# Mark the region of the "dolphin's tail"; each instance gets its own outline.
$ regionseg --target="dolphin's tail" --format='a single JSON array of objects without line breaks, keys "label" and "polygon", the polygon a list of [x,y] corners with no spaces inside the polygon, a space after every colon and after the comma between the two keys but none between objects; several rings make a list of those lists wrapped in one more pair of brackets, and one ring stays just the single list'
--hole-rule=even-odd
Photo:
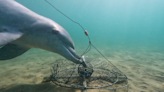
[{"label": "dolphin's tail", "polygon": [[0,49],[0,60],[6,60],[14,58],[22,54],[28,50],[30,49],[28,48],[26,48],[18,46],[14,44],[8,44],[6,45],[1,48]]}]

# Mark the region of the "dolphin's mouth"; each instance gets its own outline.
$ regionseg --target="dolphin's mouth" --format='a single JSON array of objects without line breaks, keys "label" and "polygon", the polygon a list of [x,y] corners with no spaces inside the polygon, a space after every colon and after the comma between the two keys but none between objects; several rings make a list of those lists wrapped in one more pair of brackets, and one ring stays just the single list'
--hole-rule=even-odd
[{"label": "dolphin's mouth", "polygon": [[81,59],[81,57],[77,55],[74,49],[74,46],[73,45],[68,43],[69,42],[64,41],[59,38],[61,41],[63,45],[62,48],[63,46],[63,51],[58,53],[60,53],[60,54],[69,60],[73,62],[78,64],[82,63],[80,59]]},{"label": "dolphin's mouth", "polygon": [[65,53],[67,53],[66,58],[74,62],[75,63],[80,64],[82,62],[80,61],[81,57],[80,56],[76,54],[75,50],[73,48],[64,46],[64,47],[67,52]]},{"label": "dolphin's mouth", "polygon": [[80,58],[76,53],[74,49],[70,47],[68,49],[66,46],[66,48],[73,57],[77,59],[81,59]]}]

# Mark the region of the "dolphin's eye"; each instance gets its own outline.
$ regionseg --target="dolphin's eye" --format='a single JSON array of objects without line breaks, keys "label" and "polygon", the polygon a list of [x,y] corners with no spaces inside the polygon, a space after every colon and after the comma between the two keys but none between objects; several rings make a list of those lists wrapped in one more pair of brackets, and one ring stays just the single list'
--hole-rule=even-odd
[{"label": "dolphin's eye", "polygon": [[53,35],[54,34],[58,34],[60,32],[57,30],[52,30]]}]

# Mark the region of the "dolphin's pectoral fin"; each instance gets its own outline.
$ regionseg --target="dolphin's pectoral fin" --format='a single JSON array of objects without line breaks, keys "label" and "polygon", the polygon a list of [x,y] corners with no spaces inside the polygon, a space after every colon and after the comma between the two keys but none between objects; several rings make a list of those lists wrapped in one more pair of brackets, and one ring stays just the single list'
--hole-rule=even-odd
[{"label": "dolphin's pectoral fin", "polygon": [[0,49],[0,60],[6,60],[14,58],[22,54],[28,50],[30,49],[28,48],[20,47],[20,46],[13,44],[8,44],[6,45],[1,48]]},{"label": "dolphin's pectoral fin", "polygon": [[15,31],[9,32],[6,30],[7,31],[3,31],[1,32],[0,30],[0,46],[6,45],[7,44],[13,41],[18,39],[19,38],[24,34],[20,32],[13,32]]}]

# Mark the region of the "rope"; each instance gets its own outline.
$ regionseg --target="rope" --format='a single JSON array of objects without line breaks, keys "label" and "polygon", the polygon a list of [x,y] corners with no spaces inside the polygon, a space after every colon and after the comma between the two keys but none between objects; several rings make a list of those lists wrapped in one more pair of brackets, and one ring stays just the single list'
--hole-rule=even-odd
[{"label": "rope", "polygon": [[[98,53],[99,51],[99,55],[100,53],[102,57],[103,57],[111,64],[122,73],[119,69],[110,62],[99,50],[92,44],[91,45],[91,41],[89,35],[87,35],[89,42],[89,44],[87,48],[83,53],[81,56],[82,56],[90,51],[91,47],[95,48],[97,51]],[[45,1],[49,4],[55,9],[63,15],[76,24],[78,24],[83,30],[85,34],[85,30],[83,26],[79,23],[73,20],[65,14],[58,9],[48,1],[46,0]],[[125,76],[126,76],[126,75],[125,74]]]},{"label": "rope", "polygon": [[81,56],[82,56],[90,51],[91,47],[91,44],[89,44],[87,48],[83,53]]},{"label": "rope", "polygon": [[[95,46],[91,44],[91,46],[95,48],[97,51],[98,52],[100,53],[102,57],[103,57],[112,65],[117,69],[120,71],[118,72],[121,72],[123,74],[119,69],[115,66],[103,55]],[[126,76],[125,74],[124,76]]]}]

